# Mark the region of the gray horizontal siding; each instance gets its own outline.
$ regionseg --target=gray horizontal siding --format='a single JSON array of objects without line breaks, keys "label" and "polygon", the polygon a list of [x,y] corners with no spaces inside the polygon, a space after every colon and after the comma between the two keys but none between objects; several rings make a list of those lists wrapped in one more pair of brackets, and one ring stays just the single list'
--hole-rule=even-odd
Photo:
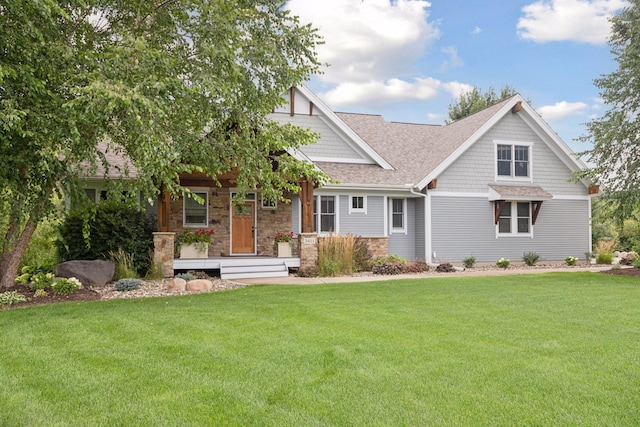
[{"label": "gray horizontal siding", "polygon": [[384,236],[384,220],[385,216],[384,197],[367,195],[367,206],[366,213],[357,212],[349,213],[350,199],[350,195],[341,195],[339,202],[340,215],[339,220],[340,234],[351,234],[370,237],[375,236]]},{"label": "gray horizontal siding", "polygon": [[300,200],[298,194],[291,195],[292,222],[292,229],[296,234],[301,232],[300,215]]},{"label": "gray horizontal siding", "polygon": [[[583,184],[569,182],[573,177],[571,170],[563,163],[543,140],[517,115],[509,114],[502,119],[462,155],[438,177],[437,189],[433,193],[441,191],[454,192],[487,192],[487,184],[496,182],[495,171],[495,140],[519,142],[530,142],[534,144],[531,149],[533,184],[538,185],[555,195],[586,195],[587,191]],[[506,179],[506,183],[518,183]]]},{"label": "gray horizontal siding", "polygon": [[524,252],[532,251],[538,253],[542,260],[562,260],[568,256],[584,257],[584,253],[590,249],[588,200],[552,200],[543,202],[536,224],[533,228],[533,237],[496,237],[493,219],[493,204],[485,198],[439,197],[432,196],[431,203],[432,250],[436,252],[435,262],[451,261],[458,262],[470,255],[474,255],[479,262],[493,262],[502,257],[508,258],[512,261],[520,261]]},{"label": "gray horizontal siding", "polygon": [[316,144],[307,145],[300,148],[303,153],[312,159],[317,157],[324,158],[349,159],[362,159],[366,158],[345,140],[343,136],[331,128],[320,116],[299,114],[292,117],[288,114],[270,114],[270,118],[280,123],[291,123],[302,128],[307,128],[316,133],[321,134]]},{"label": "gray horizontal siding", "polygon": [[388,240],[388,250],[389,254],[395,254],[405,258],[405,259],[409,261],[417,260],[416,243],[416,239],[423,239],[422,236],[417,237],[416,222],[416,199],[407,199],[407,211],[406,215],[407,227],[407,234],[401,233],[390,233]]}]

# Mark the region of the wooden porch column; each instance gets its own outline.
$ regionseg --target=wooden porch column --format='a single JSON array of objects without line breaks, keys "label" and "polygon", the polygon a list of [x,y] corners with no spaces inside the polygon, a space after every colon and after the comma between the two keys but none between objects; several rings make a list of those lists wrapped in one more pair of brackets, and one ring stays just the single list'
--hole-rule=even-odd
[{"label": "wooden porch column", "polygon": [[314,189],[313,182],[308,180],[303,180],[300,182],[301,190],[300,194],[301,206],[301,229],[302,233],[313,233],[313,191]]},{"label": "wooden porch column", "polygon": [[170,206],[171,198],[169,193],[165,191],[163,187],[158,198],[158,232],[170,232]]}]

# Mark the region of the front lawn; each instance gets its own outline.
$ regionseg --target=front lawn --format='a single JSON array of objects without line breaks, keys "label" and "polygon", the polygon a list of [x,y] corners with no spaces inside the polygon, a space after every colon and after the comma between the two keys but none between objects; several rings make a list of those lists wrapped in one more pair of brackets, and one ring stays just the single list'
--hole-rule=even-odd
[{"label": "front lawn", "polygon": [[216,293],[180,297],[70,303],[0,311],[0,425],[166,426],[189,425],[273,426],[420,425],[640,425],[640,283],[638,279],[590,273],[552,273],[535,275],[430,279],[316,286],[260,286]]}]

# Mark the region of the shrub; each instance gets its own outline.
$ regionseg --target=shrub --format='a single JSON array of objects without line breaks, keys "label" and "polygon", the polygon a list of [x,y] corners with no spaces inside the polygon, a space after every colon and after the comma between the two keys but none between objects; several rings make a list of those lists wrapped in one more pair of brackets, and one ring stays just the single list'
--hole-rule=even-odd
[{"label": "shrub", "polygon": [[392,254],[385,257],[378,258],[375,262],[372,270],[374,274],[389,275],[394,275],[401,274],[405,272],[405,266],[406,262],[404,258],[400,257],[395,254]]},{"label": "shrub", "polygon": [[52,285],[52,290],[55,295],[69,296],[74,293],[78,290],[82,288],[81,282],[76,278],[72,277],[73,278],[61,278],[56,280]]},{"label": "shrub", "polygon": [[38,271],[47,272],[51,272],[55,266],[59,263],[58,253],[56,247],[56,242],[58,239],[58,228],[61,220],[49,218],[44,218],[38,224],[30,240],[20,263],[20,267],[31,266],[35,267]]},{"label": "shrub", "polygon": [[443,272],[447,273],[454,272],[456,271],[454,267],[451,263],[440,263],[436,268],[436,272]]},{"label": "shrub", "polygon": [[15,291],[8,291],[6,292],[0,293],[0,306],[6,305],[10,305],[26,301],[26,297],[22,294]]},{"label": "shrub", "polygon": [[122,278],[115,283],[115,291],[129,291],[139,289],[140,285],[142,284],[142,280],[137,278]]},{"label": "shrub", "polygon": [[403,270],[406,273],[421,273],[429,270],[429,266],[423,261],[412,261],[414,262],[409,262],[405,264],[404,263]]},{"label": "shrub", "polygon": [[633,267],[636,268],[640,268],[640,257],[636,257],[633,263]]},{"label": "shrub", "polygon": [[366,239],[360,238],[356,238],[354,249],[353,261],[354,263],[354,269],[356,272],[365,271],[370,271],[372,267],[372,254],[370,250]]},{"label": "shrub", "polygon": [[163,279],[164,277],[163,264],[160,262],[155,262],[151,261],[149,269],[144,277],[149,280],[156,280]]},{"label": "shrub", "polygon": [[147,218],[138,206],[118,201],[103,201],[96,205],[89,204],[68,214],[60,227],[60,233],[61,239],[57,242],[58,252],[62,261],[82,259],[97,259],[108,260],[110,251],[116,253],[120,250],[133,255],[133,268],[140,274],[146,272],[149,267],[149,259],[148,254],[153,246],[153,233],[156,227],[153,219]]},{"label": "shrub", "polygon": [[336,235],[332,234],[319,240],[318,249],[318,274],[321,276],[339,276],[352,274],[354,269],[355,235]]},{"label": "shrub", "polygon": [[508,268],[510,264],[510,260],[509,259],[501,258],[500,259],[496,261],[496,265],[501,268]]},{"label": "shrub", "polygon": [[51,273],[46,273],[40,272],[35,274],[31,278],[31,283],[30,287],[35,290],[45,290],[50,289],[54,282],[54,275]]},{"label": "shrub", "polygon": [[200,271],[190,270],[186,272],[191,275],[196,279],[208,279],[208,278],[207,274],[203,271]]},{"label": "shrub", "polygon": [[576,257],[570,256],[564,259],[567,266],[575,266],[578,260],[578,258]]},{"label": "shrub", "polygon": [[124,278],[136,277],[138,276],[137,272],[134,267],[134,254],[127,253],[119,248],[116,252],[110,251],[109,256],[110,260],[114,263],[115,267],[114,272],[114,280],[118,280]]},{"label": "shrub", "polygon": [[476,257],[472,255],[471,255],[467,257],[466,257],[462,260],[463,266],[466,268],[473,268],[476,262]]},{"label": "shrub", "polygon": [[46,290],[42,289],[37,289],[34,293],[33,297],[36,298],[43,298],[48,296],[48,292]]},{"label": "shrub", "polygon": [[602,240],[598,242],[596,256],[596,264],[611,264],[613,260],[613,254],[615,247],[615,242],[606,240]]},{"label": "shrub", "polygon": [[621,256],[619,263],[621,265],[632,266],[638,257],[637,253],[633,252],[629,252]]},{"label": "shrub", "polygon": [[522,257],[522,259],[527,266],[533,266],[536,264],[540,257],[540,255],[535,252],[525,252]]}]

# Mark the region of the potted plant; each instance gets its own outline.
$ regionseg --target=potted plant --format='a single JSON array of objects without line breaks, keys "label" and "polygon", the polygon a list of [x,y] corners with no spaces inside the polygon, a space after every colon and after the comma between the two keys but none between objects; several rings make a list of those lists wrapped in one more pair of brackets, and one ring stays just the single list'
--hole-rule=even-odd
[{"label": "potted plant", "polygon": [[180,258],[207,258],[209,245],[211,243],[214,230],[210,229],[201,229],[197,230],[184,230],[177,235],[176,240],[176,244],[180,252]]},{"label": "potted plant", "polygon": [[279,232],[281,231],[275,233],[274,238],[274,249],[277,253],[277,257],[292,257],[293,237],[293,232]]}]

